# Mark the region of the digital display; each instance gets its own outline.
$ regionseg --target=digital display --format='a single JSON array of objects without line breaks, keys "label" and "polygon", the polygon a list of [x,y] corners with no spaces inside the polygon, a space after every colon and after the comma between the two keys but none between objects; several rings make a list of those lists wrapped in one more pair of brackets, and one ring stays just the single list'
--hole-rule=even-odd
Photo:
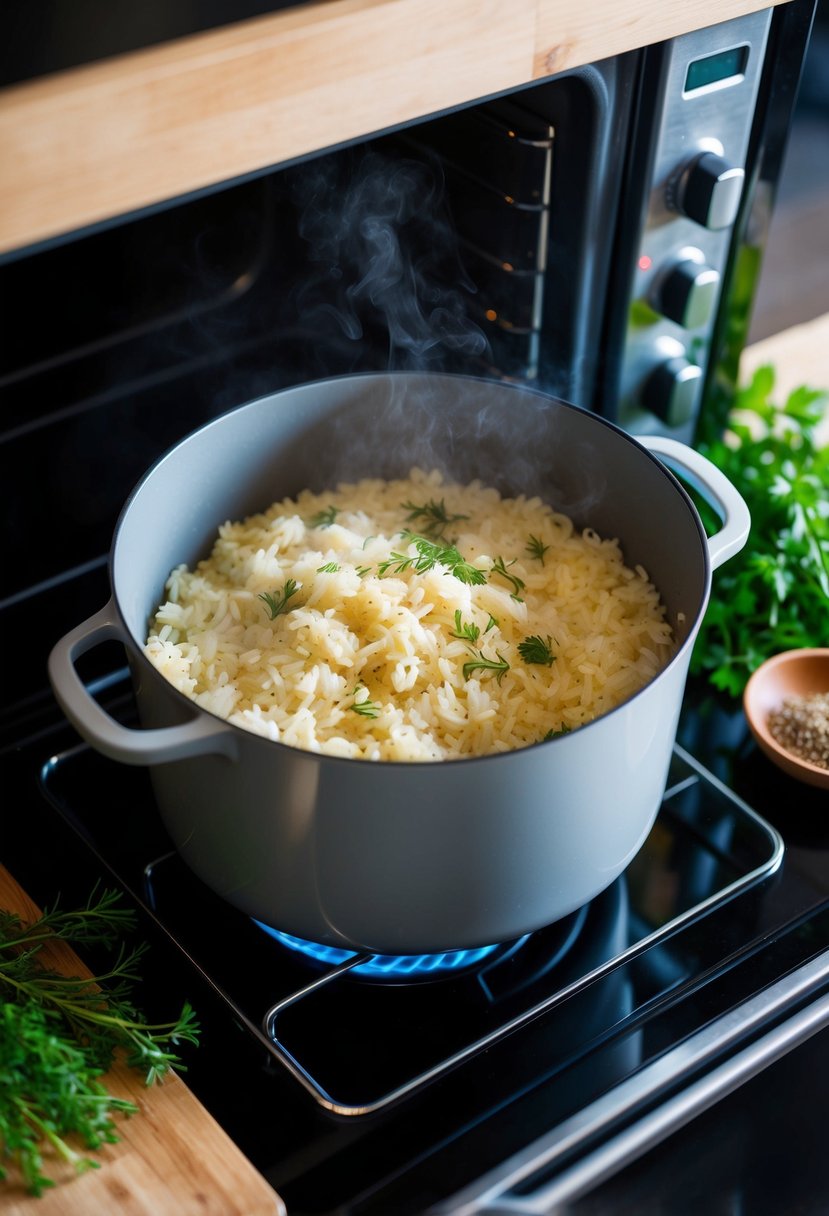
[{"label": "digital display", "polygon": [[686,77],[684,91],[688,93],[740,76],[744,73],[748,56],[748,47],[743,45],[698,59],[689,64]]}]

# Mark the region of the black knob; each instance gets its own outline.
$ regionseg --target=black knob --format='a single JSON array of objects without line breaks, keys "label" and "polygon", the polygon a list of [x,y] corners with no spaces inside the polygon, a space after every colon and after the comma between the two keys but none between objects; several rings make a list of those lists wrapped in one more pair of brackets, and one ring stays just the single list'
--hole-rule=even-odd
[{"label": "black knob", "polygon": [[702,374],[702,368],[688,362],[683,356],[675,356],[657,365],[643,384],[640,394],[640,404],[672,428],[678,428],[691,420],[694,415]]},{"label": "black knob", "polygon": [[740,202],[745,174],[743,169],[732,164],[712,152],[706,152],[686,166],[680,176],[673,198],[669,200],[669,205],[706,228],[716,230],[730,226],[736,218]]},{"label": "black knob", "polygon": [[695,329],[706,322],[716,301],[720,278],[719,272],[702,261],[687,258],[672,267],[658,285],[654,299],[654,306],[661,314],[687,329]]}]

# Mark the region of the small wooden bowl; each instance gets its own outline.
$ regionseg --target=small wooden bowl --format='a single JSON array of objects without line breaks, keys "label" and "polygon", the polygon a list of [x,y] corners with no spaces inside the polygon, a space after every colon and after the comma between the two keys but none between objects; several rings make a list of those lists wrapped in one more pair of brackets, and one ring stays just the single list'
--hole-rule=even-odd
[{"label": "small wooden bowl", "polygon": [[792,777],[814,786],[829,790],[829,770],[801,759],[787,751],[771,734],[767,724],[770,713],[779,708],[787,696],[807,696],[829,691],[829,648],[803,648],[780,653],[764,662],[751,676],[744,691],[743,705],[750,729],[758,745],[775,764]]}]

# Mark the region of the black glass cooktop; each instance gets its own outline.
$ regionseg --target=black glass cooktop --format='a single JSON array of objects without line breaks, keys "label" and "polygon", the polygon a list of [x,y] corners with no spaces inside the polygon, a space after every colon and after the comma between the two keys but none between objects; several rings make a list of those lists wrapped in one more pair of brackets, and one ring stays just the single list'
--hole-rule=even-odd
[{"label": "black glass cooktop", "polygon": [[[763,757],[729,744],[725,720],[695,713],[683,721],[663,804],[644,846],[625,873],[589,905],[556,924],[518,941],[498,943],[482,958],[391,960],[318,952],[312,958],[222,901],[188,870],[170,844],[145,771],[113,763],[85,745],[65,723],[30,729],[27,741],[0,749],[4,788],[18,790],[17,814],[3,818],[4,861],[35,898],[84,898],[94,881],[122,888],[140,907],[140,935],[146,942],[144,999],[161,1020],[190,999],[203,1028],[199,1047],[187,1053],[186,1083],[283,1199],[291,1216],[411,1216],[455,1210],[455,1197],[495,1169],[544,1151],[539,1185],[569,1186],[597,1145],[616,1144],[656,1117],[706,1069],[763,1036],[767,1005],[775,1017],[821,997],[829,978],[821,969],[829,940],[829,903],[823,874],[824,843],[808,801],[785,812]],[[134,705],[123,670],[93,679],[95,693],[120,720],[134,722]],[[769,793],[760,816],[743,799],[752,784]],[[688,754],[686,741],[702,744],[723,774]]]},{"label": "black glass cooktop", "polygon": [[[558,1011],[561,1016],[560,1056],[580,1051],[605,1022],[615,1024],[655,998],[685,983],[712,963],[703,939],[683,931],[755,884],[771,877],[780,865],[783,844],[776,832],[677,747],[664,803],[646,843],[626,873],[589,905],[546,929],[513,942],[495,944],[485,957],[431,956],[399,960],[318,949],[311,958],[295,940],[283,941],[212,893],[173,852],[155,809],[147,774],[112,763],[83,745],[52,758],[42,772],[43,789],[53,805],[120,877],[215,988],[236,1017],[324,1108],[346,1116],[362,1116],[401,1100],[543,1014]],[[93,787],[110,791],[106,802],[88,799]],[[637,964],[636,992],[623,970]],[[735,913],[734,921],[744,939],[751,931]]]}]

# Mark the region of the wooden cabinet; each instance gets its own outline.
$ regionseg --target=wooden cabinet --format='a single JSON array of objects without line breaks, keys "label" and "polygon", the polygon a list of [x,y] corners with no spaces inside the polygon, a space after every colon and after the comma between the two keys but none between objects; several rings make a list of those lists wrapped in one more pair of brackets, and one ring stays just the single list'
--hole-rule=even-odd
[{"label": "wooden cabinet", "polygon": [[451,0],[323,0],[7,88],[0,95],[0,253],[36,243],[333,146],[584,64],[768,6],[760,0],[632,0],[624,5],[607,0]]}]

